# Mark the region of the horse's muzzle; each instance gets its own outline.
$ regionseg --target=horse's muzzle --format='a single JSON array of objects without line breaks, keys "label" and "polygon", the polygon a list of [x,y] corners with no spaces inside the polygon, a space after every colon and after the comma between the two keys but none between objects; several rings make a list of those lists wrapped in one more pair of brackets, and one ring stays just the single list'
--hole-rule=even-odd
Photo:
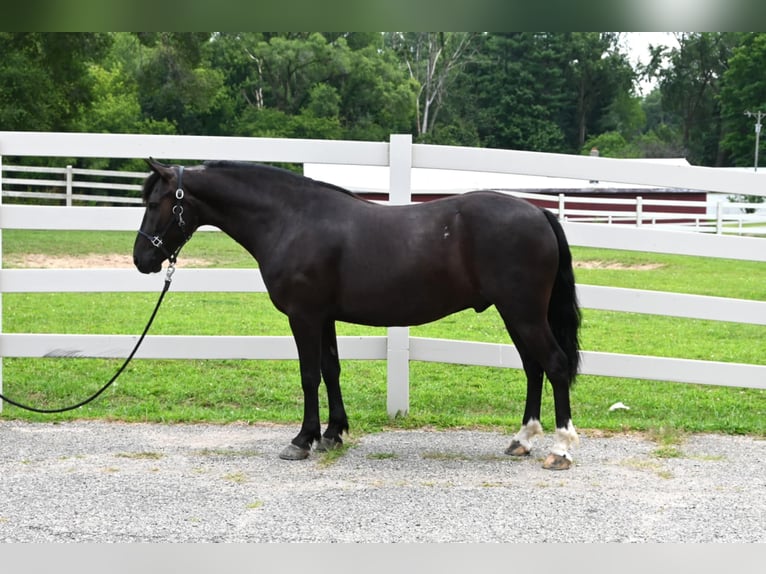
[{"label": "horse's muzzle", "polygon": [[145,274],[156,273],[160,272],[162,269],[162,260],[155,257],[148,257],[140,258],[134,254],[134,264],[138,271]]}]

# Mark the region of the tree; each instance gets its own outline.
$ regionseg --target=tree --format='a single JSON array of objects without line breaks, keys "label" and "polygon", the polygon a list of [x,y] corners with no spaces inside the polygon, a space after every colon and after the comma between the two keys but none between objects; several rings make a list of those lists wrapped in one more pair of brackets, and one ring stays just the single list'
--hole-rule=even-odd
[{"label": "tree", "polygon": [[110,38],[109,34],[77,33],[4,33],[0,34],[0,52],[3,56],[0,60],[0,125],[7,130],[65,131],[71,129],[81,113],[89,104],[93,95],[88,68],[89,64],[99,60],[108,49]]},{"label": "tree", "polygon": [[625,55],[619,50],[619,35],[613,33],[568,33],[563,35],[564,46],[568,51],[568,64],[565,68],[571,91],[574,93],[574,105],[570,104],[568,138],[579,149],[584,143],[591,131],[607,131],[620,127],[624,130],[635,127],[635,120],[628,120],[636,111],[631,101],[635,74]]},{"label": "tree", "polygon": [[745,116],[745,112],[766,112],[766,81],[762,73],[766,67],[766,33],[748,33],[742,37],[742,44],[734,49],[721,83],[720,98],[721,113],[725,132],[721,146],[730,156],[731,163],[736,166],[754,166],[755,135],[755,118]]},{"label": "tree", "polygon": [[386,139],[393,132],[411,133],[415,111],[414,85],[396,60],[392,51],[384,48],[381,34],[321,33],[291,33],[287,34],[217,34],[211,43],[211,64],[224,67],[225,83],[237,111],[227,129],[241,135],[266,135],[286,137],[318,137],[377,140]]},{"label": "tree", "polygon": [[444,102],[449,121],[460,127],[452,132],[470,140],[472,132],[478,136],[478,144],[490,147],[572,153],[579,153],[587,137],[606,131],[618,130],[626,135],[637,132],[644,121],[639,103],[632,93],[634,73],[625,55],[620,52],[615,34],[583,33],[517,33],[488,33],[475,38],[473,56],[458,76],[454,85]]},{"label": "tree", "polygon": [[633,140],[641,151],[641,156],[649,158],[685,157],[686,153],[681,134],[681,121],[678,115],[663,108],[662,94],[660,88],[656,87],[641,100],[641,107],[646,119],[643,131]]},{"label": "tree", "polygon": [[97,133],[146,133],[169,134],[175,133],[175,125],[169,121],[144,116],[139,99],[139,88],[137,79],[148,48],[144,47],[135,35],[127,33],[113,33],[110,48],[99,63],[93,62],[87,65],[89,83],[91,87],[92,99],[87,108],[79,117],[74,127],[79,131]]},{"label": "tree", "polygon": [[641,98],[635,96],[630,92],[618,90],[614,99],[605,109],[598,120],[596,130],[601,131],[607,131],[611,130],[618,131],[625,139],[632,139],[641,133],[648,122]]},{"label": "tree", "polygon": [[[4,129],[337,138],[381,141],[393,133],[412,133],[420,142],[571,153],[588,152],[594,140],[623,155],[685,156],[695,163],[749,165],[754,143],[752,124],[743,114],[747,109],[766,111],[766,82],[760,79],[766,62],[766,41],[760,33],[697,33],[680,35],[677,50],[654,48],[654,58],[647,67],[634,71],[619,46],[619,33],[388,33],[364,32],[216,33],[120,33],[94,34],[0,33],[0,122]],[[642,100],[635,95],[633,84],[638,73],[657,77],[659,88]]]},{"label": "tree", "polygon": [[418,82],[419,90],[417,96],[417,136],[423,136],[429,133],[434,127],[439,110],[456,75],[464,68],[475,52],[472,45],[477,35],[476,33],[438,32],[418,32],[416,33],[392,33],[387,35],[387,42],[405,62],[411,78]]},{"label": "tree", "polygon": [[489,34],[482,39],[479,53],[473,62],[469,63],[460,79],[461,94],[464,98],[462,116],[471,118],[483,146],[500,148],[545,151],[561,151],[565,149],[564,136],[559,126],[558,121],[563,99],[565,80],[561,72],[563,63],[561,52],[550,45],[551,36],[546,34],[510,33],[506,34]]},{"label": "tree", "polygon": [[250,77],[254,79],[254,99],[249,102],[257,107],[272,107],[289,114],[297,114],[308,101],[311,88],[318,83],[324,83],[332,85],[337,78],[347,73],[349,49],[341,37],[331,45],[321,33],[312,33],[294,34],[281,34],[265,37],[251,46],[242,45],[251,61]]},{"label": "tree", "polygon": [[412,79],[391,50],[372,45],[363,48],[350,53],[348,73],[338,79],[337,86],[341,99],[339,112],[344,130],[344,137],[350,139],[380,141],[387,140],[391,133],[412,133],[416,131],[417,98],[418,84]]},{"label": "tree", "polygon": [[680,121],[681,139],[685,154],[691,163],[707,165],[723,165],[725,161],[719,144],[723,136],[718,99],[721,79],[726,70],[733,47],[738,42],[738,35],[730,33],[683,33],[677,34],[678,48],[651,47],[651,61],[645,70],[647,74],[658,78],[663,110],[676,115]]},{"label": "tree", "polygon": [[597,148],[599,157],[624,158],[635,158],[642,157],[640,148],[634,143],[628,141],[617,131],[603,133],[588,139],[580,154],[588,155],[593,148]]},{"label": "tree", "polygon": [[225,101],[224,76],[220,71],[204,66],[202,59],[204,47],[211,37],[208,33],[163,33],[138,34],[142,44],[149,49],[143,54],[144,60],[137,70],[137,80],[142,113],[153,120],[172,122],[180,134],[208,134],[220,121],[218,113]]}]

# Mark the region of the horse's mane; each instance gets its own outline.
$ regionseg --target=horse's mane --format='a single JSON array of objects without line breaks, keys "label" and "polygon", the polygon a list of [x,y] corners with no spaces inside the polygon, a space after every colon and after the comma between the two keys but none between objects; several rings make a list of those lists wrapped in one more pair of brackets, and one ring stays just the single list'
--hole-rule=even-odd
[{"label": "horse's mane", "polygon": [[142,190],[142,199],[145,204],[156,184],[160,178],[160,175],[156,172],[152,171],[144,183]]},{"label": "horse's mane", "polygon": [[278,178],[308,181],[319,187],[330,189],[354,197],[360,197],[351,191],[339,186],[333,184],[312,179],[283,168],[262,164],[239,161],[223,160],[216,160],[214,161],[205,161],[203,164],[206,169],[236,169],[245,171],[249,170],[265,172]]}]

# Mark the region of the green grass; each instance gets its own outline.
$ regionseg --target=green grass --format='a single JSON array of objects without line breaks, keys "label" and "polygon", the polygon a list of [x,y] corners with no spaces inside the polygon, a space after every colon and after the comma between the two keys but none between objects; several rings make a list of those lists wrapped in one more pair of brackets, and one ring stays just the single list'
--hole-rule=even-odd
[{"label": "green grass", "polygon": [[[136,234],[131,232],[103,231],[66,231],[56,232],[33,230],[3,230],[3,267],[18,267],[18,258],[26,254],[45,254],[53,256],[71,256],[95,254],[120,254],[131,255]],[[208,260],[207,267],[247,268],[256,266],[251,256],[240,246],[225,234],[212,232],[200,232],[195,235],[193,240],[184,247],[180,265],[183,265],[183,258],[203,258]]]},{"label": "green grass", "polygon": [[680,447],[685,440],[684,434],[677,429],[666,427],[658,427],[660,428],[650,429],[648,436],[650,439],[657,443],[658,447],[651,454],[657,458],[682,458],[684,455]]},{"label": "green grass", "polygon": [[[28,414],[6,404],[1,417],[34,420],[62,420],[82,418],[135,421],[190,422],[282,422],[298,426],[302,415],[302,398],[295,361],[200,361],[138,360],[99,400],[73,413],[52,416]],[[353,434],[389,428],[456,427],[516,430],[523,412],[525,385],[522,371],[455,365],[411,363],[410,414],[391,421],[386,414],[386,367],[383,361],[343,361],[343,390]],[[581,376],[573,391],[573,415],[577,427],[614,431],[670,428],[684,433],[712,431],[766,436],[766,391],[586,376]],[[766,327],[599,311],[585,309],[581,337],[586,350],[765,364]],[[584,283],[766,300],[766,264],[737,261],[577,248],[573,249],[575,260],[619,263],[628,269],[577,269],[577,282]],[[71,333],[139,333],[158,295],[151,293],[52,294],[4,294],[3,299],[3,328],[5,332]],[[224,335],[289,335],[286,318],[274,309],[265,293],[177,293],[170,291],[152,329],[151,334]],[[4,390],[10,397],[50,408],[76,402],[99,388],[122,362],[117,360],[4,358],[3,367]],[[4,266],[17,265],[24,253],[59,255],[131,253],[133,233],[7,231],[3,232]],[[505,343],[510,341],[496,312],[490,310],[482,314],[466,311],[411,330],[411,335]],[[212,267],[252,267],[255,263],[243,249],[220,233],[199,233],[184,249],[181,258],[195,258]],[[339,324],[338,335],[382,335],[385,330]],[[547,384],[543,398],[543,425],[549,429],[553,426],[552,392]],[[610,412],[608,407],[620,400],[632,409]],[[672,455],[673,445],[659,445],[665,457]],[[641,271],[630,267],[650,263],[659,267]]]},{"label": "green grass", "polygon": [[602,261],[608,263],[620,263],[627,266],[637,266],[647,264],[655,264],[661,267],[650,271],[613,269],[576,269],[577,282],[585,284],[688,293],[693,294],[759,300],[766,300],[766,266],[760,262],[756,262],[673,255],[576,247],[572,249],[574,261]]}]

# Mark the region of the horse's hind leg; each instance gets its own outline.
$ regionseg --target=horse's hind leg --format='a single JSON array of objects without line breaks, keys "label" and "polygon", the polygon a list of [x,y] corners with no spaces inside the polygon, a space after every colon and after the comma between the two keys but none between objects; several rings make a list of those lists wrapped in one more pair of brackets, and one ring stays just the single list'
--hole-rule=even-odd
[{"label": "horse's hind leg", "polygon": [[317,446],[317,450],[330,450],[342,445],[342,433],[348,431],[348,421],[343,402],[340,384],[340,378],[341,368],[339,358],[334,320],[329,320],[324,324],[322,339],[321,374],[326,386],[329,406],[329,420],[328,425],[321,440]]},{"label": "horse's hind leg", "polygon": [[544,468],[552,470],[564,470],[570,467],[573,460],[569,449],[580,441],[572,421],[569,389],[570,383],[568,372],[566,357],[557,345],[558,352],[552,360],[553,367],[547,372],[553,388],[556,428],[554,443],[548,456],[543,464]]},{"label": "horse's hind leg", "polygon": [[572,458],[569,448],[579,440],[571,419],[571,409],[569,393],[569,378],[566,355],[556,341],[546,319],[532,320],[525,319],[525,314],[519,314],[515,317],[507,312],[500,310],[510,334],[521,354],[528,380],[527,399],[522,428],[514,438],[508,451],[516,451],[509,454],[524,454],[524,447],[530,444],[535,435],[542,433],[542,428],[539,421],[542,381],[541,368],[547,375],[553,389],[556,429],[554,444],[543,465],[546,469],[563,470],[571,466]]},{"label": "horse's hind leg", "polygon": [[533,440],[544,433],[540,421],[541,400],[543,383],[543,370],[539,363],[533,359],[518,341],[514,340],[522,361],[527,380],[527,389],[524,413],[520,430],[515,435],[505,453],[514,456],[525,456],[530,454]]}]

